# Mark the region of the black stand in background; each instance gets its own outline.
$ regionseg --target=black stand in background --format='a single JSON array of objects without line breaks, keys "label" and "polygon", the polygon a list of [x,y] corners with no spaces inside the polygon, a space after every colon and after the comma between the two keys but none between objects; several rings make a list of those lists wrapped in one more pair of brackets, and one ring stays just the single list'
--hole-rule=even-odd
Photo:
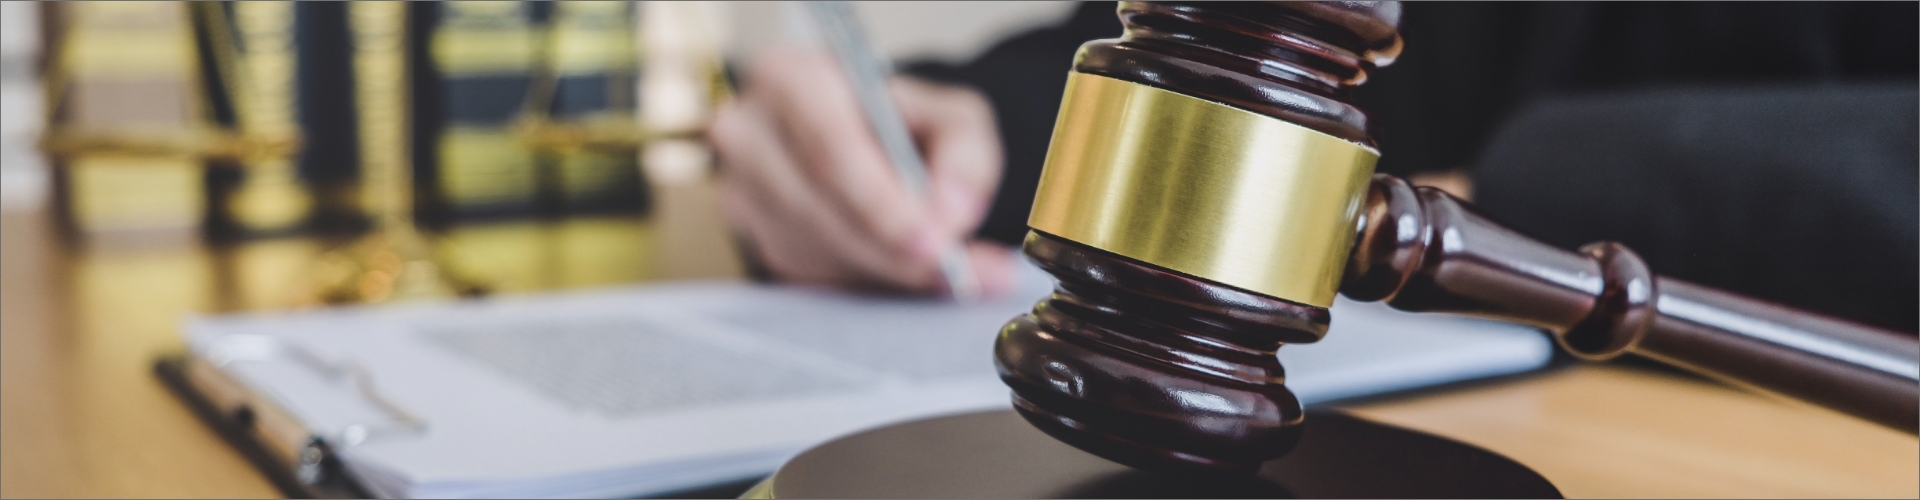
[{"label": "black stand in background", "polygon": [[1309,411],[1302,439],[1289,455],[1267,463],[1256,476],[1233,480],[1183,480],[1132,469],[1080,451],[1043,434],[1010,410],[933,418],[881,428],[838,439],[802,453],[748,494],[749,498],[1451,498],[1561,498],[1553,484],[1525,466],[1492,452],[1440,437],[1376,423],[1331,411]]}]

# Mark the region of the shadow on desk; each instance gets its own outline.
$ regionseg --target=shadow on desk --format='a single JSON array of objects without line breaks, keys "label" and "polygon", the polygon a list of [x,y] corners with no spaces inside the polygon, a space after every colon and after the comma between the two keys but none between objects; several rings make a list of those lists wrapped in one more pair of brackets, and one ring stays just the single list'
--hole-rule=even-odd
[{"label": "shadow on desk", "polygon": [[678,491],[645,498],[715,499],[732,499],[739,498],[751,488],[765,478],[763,477],[753,477],[753,478],[722,483],[698,488]]}]

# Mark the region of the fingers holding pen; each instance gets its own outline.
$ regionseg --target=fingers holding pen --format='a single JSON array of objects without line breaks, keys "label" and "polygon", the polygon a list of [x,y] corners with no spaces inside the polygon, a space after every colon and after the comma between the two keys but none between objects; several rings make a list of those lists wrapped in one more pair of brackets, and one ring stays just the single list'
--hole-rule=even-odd
[{"label": "fingers holding pen", "polygon": [[1013,249],[994,242],[974,241],[966,244],[965,249],[981,295],[987,297],[995,297],[1012,291],[1016,284],[1015,268],[1017,256]]},{"label": "fingers holding pen", "polygon": [[719,113],[710,130],[711,139],[726,165],[721,181],[723,206],[729,219],[755,242],[759,257],[772,273],[786,280],[846,287],[902,289],[927,292],[937,286],[937,276],[927,271],[915,271],[915,267],[932,268],[932,264],[914,265],[877,242],[831,203],[832,194],[818,190],[803,174],[804,169],[766,110],[754,99],[743,99]]},{"label": "fingers holding pen", "polygon": [[[928,207],[934,223],[940,225],[949,241],[966,242],[984,219],[999,183],[1004,158],[992,109],[986,99],[977,92],[967,88],[939,85],[903,78],[894,81],[891,89],[907,124],[926,160],[929,171]],[[1015,280],[1012,249],[994,243],[968,242],[963,246],[981,294],[992,296],[1011,290]]]},{"label": "fingers holding pen", "polygon": [[984,97],[971,89],[933,84],[908,78],[894,80],[891,88],[901,113],[921,150],[929,170],[929,207],[940,220],[959,236],[970,234],[981,222],[997,187],[1002,170],[1003,155],[992,109]]},{"label": "fingers holding pen", "polygon": [[802,171],[847,217],[884,245],[902,251],[924,256],[939,243],[928,239],[925,209],[917,193],[910,192],[887,157],[844,75],[836,70],[838,62],[821,52],[792,51],[772,54],[767,78],[780,80],[757,86],[767,91],[765,101],[781,133],[800,160]]},{"label": "fingers holding pen", "polygon": [[973,91],[896,78],[890,92],[926,165],[927,193],[906,185],[897,167],[920,168],[891,162],[850,83],[833,58],[822,53],[788,49],[766,53],[752,65],[739,98],[717,115],[708,132],[722,163],[722,198],[728,218],[753,241],[756,254],[774,276],[784,280],[846,287],[934,293],[945,290],[942,257],[961,248],[976,261],[974,281],[990,294],[1011,281],[1010,251],[993,245],[961,245],[982,220],[998,180],[1001,153],[990,107]]}]

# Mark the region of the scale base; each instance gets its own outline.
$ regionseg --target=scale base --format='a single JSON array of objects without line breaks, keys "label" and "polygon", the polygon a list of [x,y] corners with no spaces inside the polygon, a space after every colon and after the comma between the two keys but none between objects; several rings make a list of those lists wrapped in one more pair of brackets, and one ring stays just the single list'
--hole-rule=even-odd
[{"label": "scale base", "polygon": [[409,226],[385,228],[364,236],[346,246],[329,251],[318,259],[311,272],[314,285],[309,293],[295,300],[302,305],[334,305],[376,303],[404,300],[475,297],[487,294],[486,287],[464,277],[435,254],[430,243]]}]

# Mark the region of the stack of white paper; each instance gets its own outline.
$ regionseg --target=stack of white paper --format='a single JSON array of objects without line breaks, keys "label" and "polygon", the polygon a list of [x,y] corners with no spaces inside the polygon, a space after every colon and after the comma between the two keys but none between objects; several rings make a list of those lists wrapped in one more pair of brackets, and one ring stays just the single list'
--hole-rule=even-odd
[{"label": "stack of white paper", "polygon": [[[1052,282],[1042,273],[1027,267],[1019,291],[1002,300],[972,304],[852,296],[814,290],[733,283],[684,283],[447,303],[208,318],[190,322],[188,333],[192,349],[253,389],[272,398],[332,444],[358,482],[380,497],[606,497],[646,495],[766,474],[797,452],[833,437],[893,422],[951,413],[1008,407],[1008,392],[993,373],[990,351],[998,327],[1048,293]],[[1530,369],[1546,363],[1552,346],[1531,329],[1462,318],[1412,315],[1343,300],[1334,307],[1335,327],[1320,344],[1282,348],[1289,386],[1307,403]],[[354,370],[362,370],[369,385],[355,383]]]}]

